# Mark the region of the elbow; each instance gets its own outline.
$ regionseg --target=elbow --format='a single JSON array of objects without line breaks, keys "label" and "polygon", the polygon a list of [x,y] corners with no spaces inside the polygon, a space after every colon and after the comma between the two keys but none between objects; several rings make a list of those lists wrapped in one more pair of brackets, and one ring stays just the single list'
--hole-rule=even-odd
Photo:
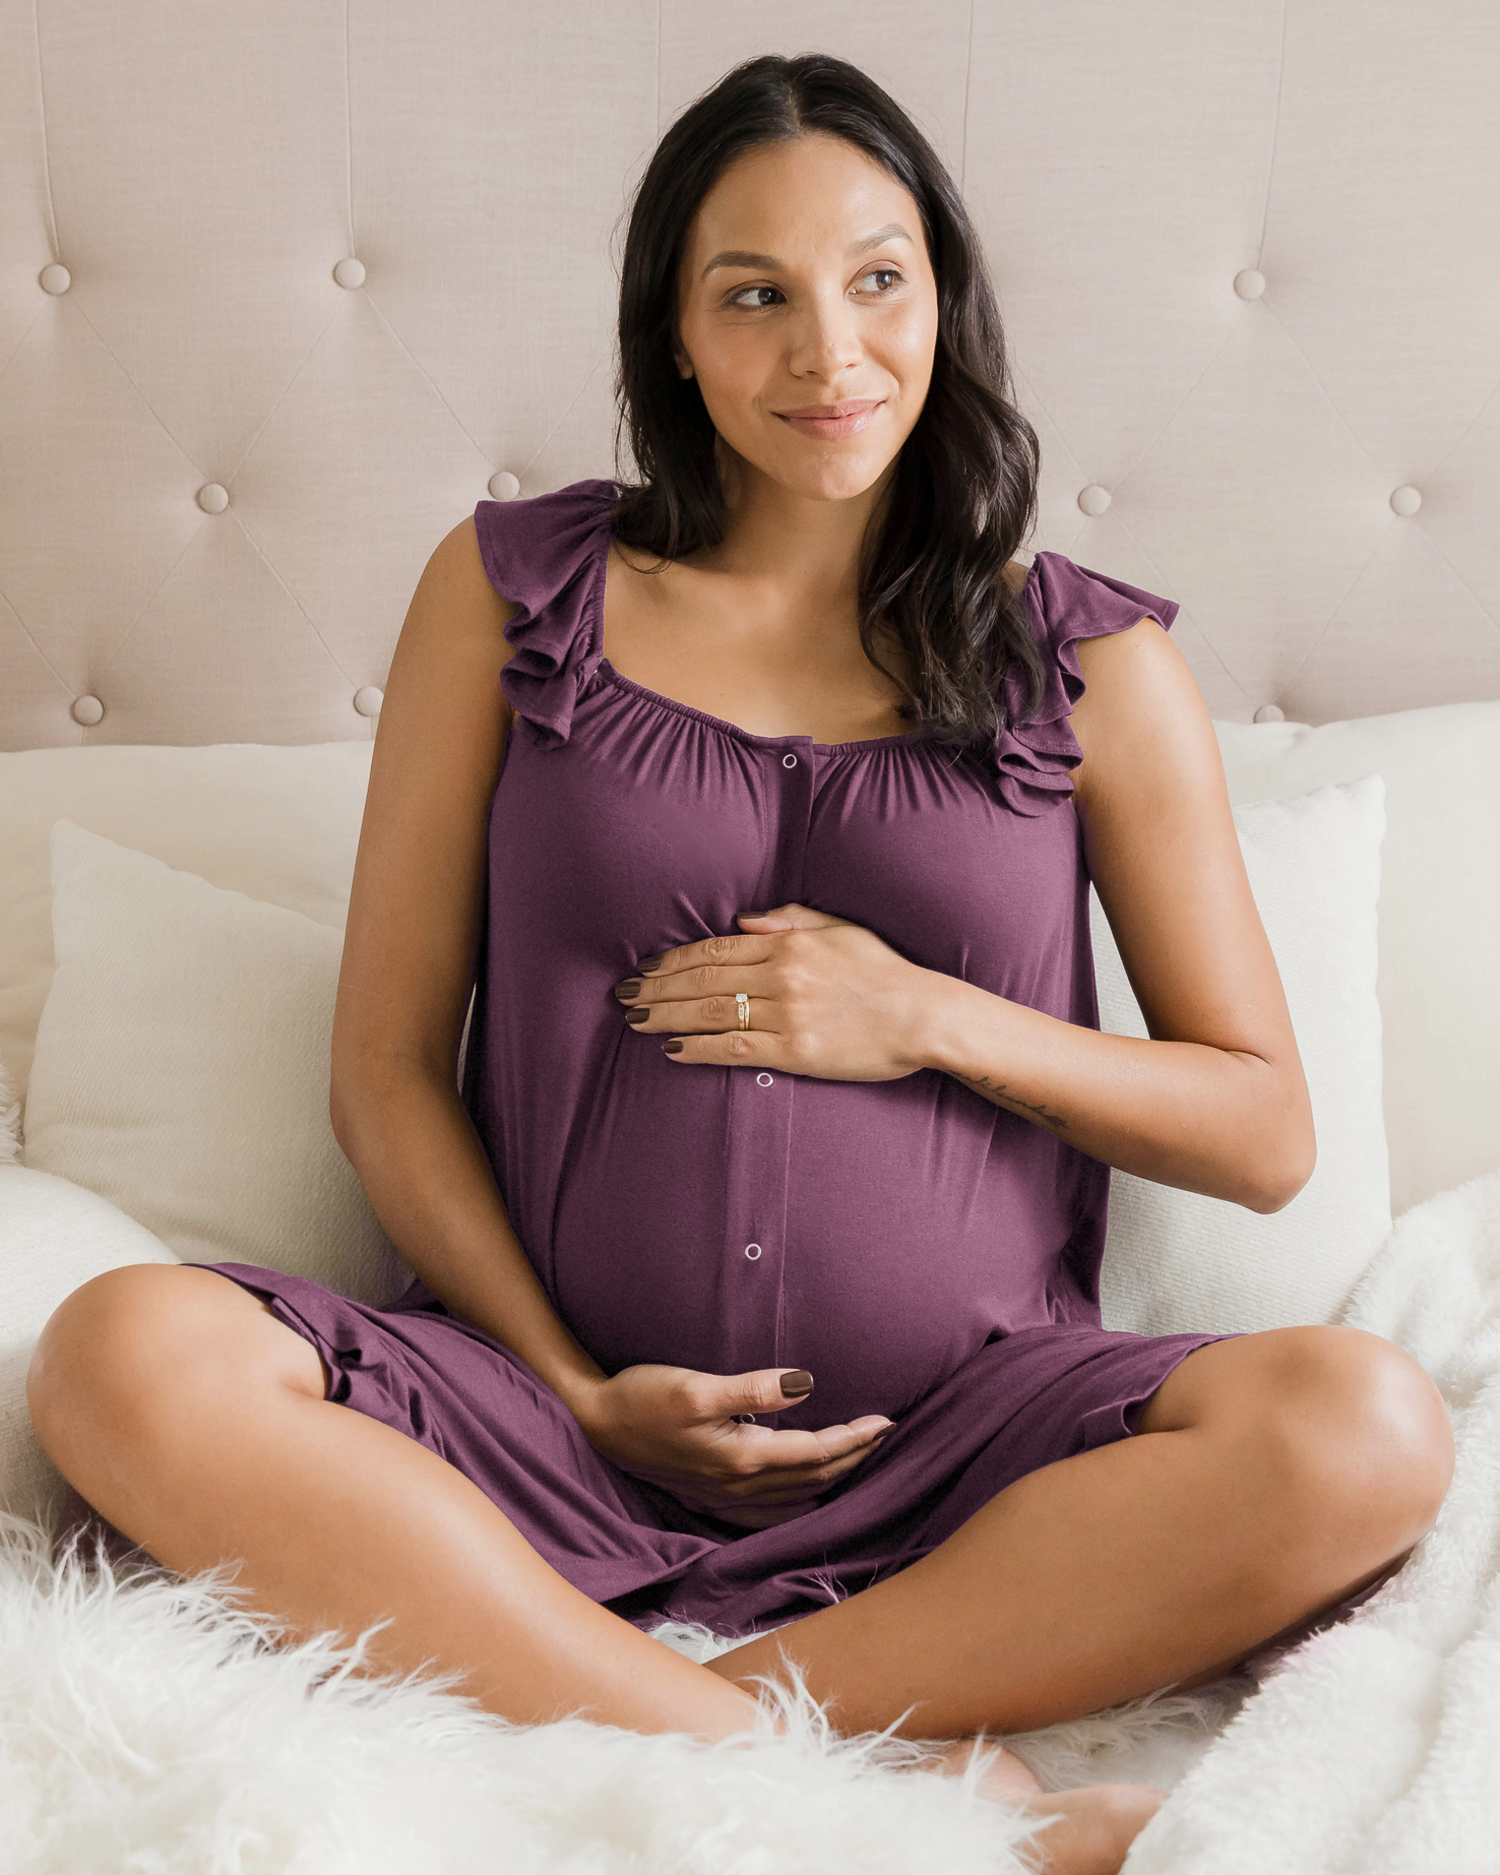
[{"label": "elbow", "polygon": [[1288,1140],[1284,1140],[1269,1161],[1258,1184],[1258,1199],[1249,1206],[1259,1214],[1270,1215],[1285,1209],[1310,1181],[1316,1162],[1316,1142],[1310,1120],[1305,1128]]}]

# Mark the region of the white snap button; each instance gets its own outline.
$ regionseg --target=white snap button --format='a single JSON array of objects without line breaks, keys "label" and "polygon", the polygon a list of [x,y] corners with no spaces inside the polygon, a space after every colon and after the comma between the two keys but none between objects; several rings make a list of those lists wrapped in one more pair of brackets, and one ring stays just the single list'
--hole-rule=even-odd
[{"label": "white snap button", "polygon": [[39,283],[43,291],[54,296],[65,294],[71,287],[71,273],[63,264],[54,262],[43,269],[39,276]]},{"label": "white snap button", "polygon": [[521,490],[519,480],[514,473],[506,470],[499,470],[491,477],[488,483],[489,495],[496,501],[507,502],[516,498]]},{"label": "white snap button", "polygon": [[204,512],[212,514],[222,513],[229,506],[229,496],[227,490],[219,483],[209,483],[200,488],[196,497],[197,503]]},{"label": "white snap button", "polygon": [[95,726],[101,721],[105,713],[103,704],[96,696],[85,694],[76,698],[71,707],[71,715],[76,722],[84,726]]},{"label": "white snap button", "polygon": [[746,1246],[744,1254],[747,1259],[753,1261],[759,1260],[762,1254],[762,1247],[757,1243],[752,1243]]},{"label": "white snap button", "polygon": [[762,1086],[771,1086],[773,1078],[770,1074],[762,1072],[757,1075],[757,1083]]},{"label": "white snap button", "polygon": [[367,273],[362,262],[355,258],[350,257],[338,261],[333,270],[333,276],[337,284],[346,289],[356,289],[363,286]]},{"label": "white snap button", "polygon": [[788,753],[783,756],[783,766],[789,768],[794,767],[797,763],[797,757],[793,753]]},{"label": "white snap button", "polygon": [[355,693],[353,700],[353,706],[357,713],[368,718],[378,717],[383,703],[383,692],[378,686],[364,686]]}]

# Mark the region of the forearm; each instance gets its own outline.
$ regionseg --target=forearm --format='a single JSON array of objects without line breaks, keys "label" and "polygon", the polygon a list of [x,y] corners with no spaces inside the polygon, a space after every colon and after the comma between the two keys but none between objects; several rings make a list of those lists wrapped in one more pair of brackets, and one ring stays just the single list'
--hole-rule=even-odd
[{"label": "forearm", "polygon": [[338,1130],[341,1147],[353,1166],[386,1233],[415,1272],[451,1311],[471,1321],[508,1347],[572,1408],[605,1376],[560,1321],[512,1229],[478,1136],[456,1090],[403,1063],[384,1063],[363,1070],[357,1095],[344,1101]]},{"label": "forearm", "polygon": [[1144,1179],[1225,1199],[1258,1211],[1278,1210],[1306,1180],[1301,1141],[1311,1140],[1311,1119],[1300,1074],[1293,1092],[1273,1065],[1257,1055],[1196,1043],[1118,1036],[1067,1022],[951,977],[933,973],[923,1017],[922,1064],[945,1071],[994,1104],[1033,1121],[1093,1157]]}]

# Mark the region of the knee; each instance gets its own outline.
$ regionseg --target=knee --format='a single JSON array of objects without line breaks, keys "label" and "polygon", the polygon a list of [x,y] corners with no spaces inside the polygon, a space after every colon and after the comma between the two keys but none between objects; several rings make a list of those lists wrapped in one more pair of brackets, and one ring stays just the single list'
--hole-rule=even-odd
[{"label": "knee", "polygon": [[1410,1548],[1435,1520],[1452,1479],[1454,1460],[1453,1430],[1446,1406],[1432,1377],[1397,1344],[1361,1329],[1330,1325],[1274,1330],[1264,1335],[1266,1359],[1256,1397],[1288,1506],[1314,1527],[1352,1529],[1390,1557]]},{"label": "knee", "polygon": [[255,1298],[214,1273],[183,1266],[140,1264],[105,1272],[71,1293],[46,1321],[27,1374],[27,1408],[40,1443],[62,1472],[76,1482],[78,1469],[92,1466],[108,1451],[134,1450],[160,1442],[178,1428],[193,1424],[214,1390],[242,1383],[235,1343],[244,1339],[246,1302],[256,1308]]}]

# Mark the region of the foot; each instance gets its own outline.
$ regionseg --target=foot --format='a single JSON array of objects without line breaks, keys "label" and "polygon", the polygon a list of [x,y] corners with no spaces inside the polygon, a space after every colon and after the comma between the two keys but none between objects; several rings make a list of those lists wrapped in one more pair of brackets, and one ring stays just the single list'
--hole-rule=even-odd
[{"label": "foot", "polygon": [[[1108,1784],[1057,1792],[1044,1792],[1034,1775],[1015,1754],[1001,1749],[983,1772],[978,1789],[987,1797],[1053,1817],[1028,1843],[1041,1857],[1037,1875],[1117,1875],[1132,1841],[1165,1800],[1168,1792],[1152,1787],[1124,1784]],[[945,1774],[961,1775],[969,1761],[973,1741],[965,1738],[937,1750]]]}]

